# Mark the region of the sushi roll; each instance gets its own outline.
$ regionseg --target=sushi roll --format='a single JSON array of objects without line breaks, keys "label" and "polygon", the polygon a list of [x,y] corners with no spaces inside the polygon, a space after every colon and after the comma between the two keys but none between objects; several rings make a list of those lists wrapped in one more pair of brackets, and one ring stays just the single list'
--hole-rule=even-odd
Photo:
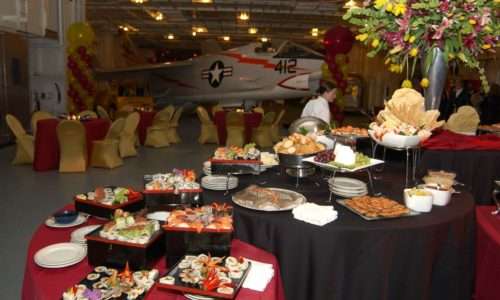
[{"label": "sushi roll", "polygon": [[184,269],[191,267],[192,262],[191,261],[183,260],[179,263],[178,267],[179,265],[179,268]]},{"label": "sushi roll", "polygon": [[157,279],[159,276],[159,271],[157,269],[153,269],[147,273],[147,276],[149,280],[153,280],[153,281]]},{"label": "sushi roll", "polygon": [[225,265],[226,267],[237,266],[239,264],[237,259],[235,257],[231,256],[227,257],[225,261]]},{"label": "sushi roll", "polygon": [[127,300],[133,300],[138,298],[141,294],[140,294],[136,291],[134,289],[130,290],[127,294]]},{"label": "sushi roll", "polygon": [[81,200],[87,200],[87,196],[84,194],[79,194],[75,196],[76,199]]},{"label": "sushi roll", "polygon": [[173,285],[175,284],[175,278],[172,276],[167,276],[160,278],[159,282],[162,284]]},{"label": "sushi roll", "polygon": [[231,284],[232,282],[232,281],[230,278],[226,277],[219,277],[220,282],[222,283]]},{"label": "sushi roll", "polygon": [[203,267],[203,263],[199,260],[198,259],[193,261],[192,260],[191,267],[191,268],[195,270],[199,270]]},{"label": "sushi roll", "polygon": [[184,260],[191,261],[195,260],[197,257],[193,255],[186,255],[184,258]]},{"label": "sushi roll", "polygon": [[249,261],[247,259],[243,258],[241,260],[240,258],[240,263],[239,265],[241,270],[246,270],[249,266]]},{"label": "sushi roll", "polygon": [[229,274],[230,278],[236,279],[240,279],[243,275],[243,272],[241,271],[230,271]]},{"label": "sushi roll", "polygon": [[232,287],[228,287],[225,286],[217,288],[217,292],[223,294],[227,294],[229,295],[234,293],[234,289]]},{"label": "sushi roll", "polygon": [[107,272],[108,268],[107,270],[107,267],[103,266],[99,266],[97,267],[93,270],[97,273],[102,273]]},{"label": "sushi roll", "polygon": [[88,279],[86,280],[94,281],[98,279],[99,279],[100,275],[96,273],[92,273],[88,274],[86,278]]}]

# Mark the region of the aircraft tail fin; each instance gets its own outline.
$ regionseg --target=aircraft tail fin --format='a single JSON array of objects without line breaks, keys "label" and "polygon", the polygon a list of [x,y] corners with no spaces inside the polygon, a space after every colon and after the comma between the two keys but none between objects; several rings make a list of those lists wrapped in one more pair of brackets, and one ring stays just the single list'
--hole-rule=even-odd
[{"label": "aircraft tail fin", "polygon": [[207,40],[202,43],[201,44],[201,50],[202,54],[213,54],[217,53],[222,52],[222,49],[218,42],[216,40],[210,39],[211,40]]}]

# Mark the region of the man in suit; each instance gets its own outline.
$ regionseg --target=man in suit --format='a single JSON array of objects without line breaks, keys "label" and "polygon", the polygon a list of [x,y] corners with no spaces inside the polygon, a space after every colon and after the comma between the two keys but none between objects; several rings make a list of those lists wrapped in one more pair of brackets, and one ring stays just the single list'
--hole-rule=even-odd
[{"label": "man in suit", "polygon": [[454,112],[460,107],[466,105],[470,105],[470,94],[465,84],[464,80],[458,78],[455,80],[455,84],[450,94],[450,101],[452,105],[453,109],[453,113]]}]

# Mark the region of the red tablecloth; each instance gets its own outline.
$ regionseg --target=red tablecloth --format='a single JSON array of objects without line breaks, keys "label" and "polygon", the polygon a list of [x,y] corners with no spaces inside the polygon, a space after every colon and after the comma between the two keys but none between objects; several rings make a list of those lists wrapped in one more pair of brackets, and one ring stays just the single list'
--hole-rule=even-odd
[{"label": "red tablecloth", "polygon": [[[59,147],[56,129],[60,120],[56,119],[45,119],[37,122],[37,130],[35,139],[34,156],[33,168],[37,171],[45,171],[55,169],[57,169],[59,165]],[[92,145],[92,141],[96,140],[100,140],[105,137],[110,125],[110,121],[103,119],[95,119],[82,122],[85,128],[86,134],[86,140],[89,158],[91,157]]]},{"label": "red tablecloth", "polygon": [[156,114],[156,111],[150,112],[143,111],[139,111],[140,116],[140,120],[137,129],[139,136],[140,143],[143,145],[145,141],[147,132],[147,128],[151,126],[153,122],[153,119]]},{"label": "red tablecloth", "polygon": [[[78,227],[56,229],[47,227],[43,223],[36,231],[29,245],[25,270],[22,292],[22,300],[50,300],[59,299],[64,291],[84,278],[92,269],[86,258],[76,265],[60,269],[45,269],[38,266],[34,263],[33,258],[34,254],[40,249],[51,244],[70,241],[70,236],[72,231],[83,226],[103,223],[103,221],[91,217],[88,222]],[[279,268],[276,258],[271,254],[238,240],[233,240],[232,247],[232,254],[236,256],[243,256],[255,260],[273,264],[275,272],[275,276],[268,285],[265,291],[258,292],[247,289],[241,289],[236,299],[241,300],[256,300],[260,299],[265,300],[284,300],[284,295]],[[180,294],[175,292],[167,291],[153,287],[146,300],[163,299],[178,300],[187,299]],[[155,267],[163,274],[166,269],[164,257],[159,260]],[[74,208],[71,205],[65,208]]]},{"label": "red tablecloth", "polygon": [[470,136],[454,133],[450,131],[444,130],[435,134],[429,139],[422,143],[423,148],[431,150],[500,150],[500,137],[493,134],[488,134],[477,136]]},{"label": "red tablecloth", "polygon": [[477,231],[476,252],[476,267],[475,300],[486,300],[499,299],[500,295],[498,289],[500,285],[500,215],[490,215],[495,208],[492,206],[476,206]]},{"label": "red tablecloth", "polygon": [[[250,142],[253,128],[255,128],[259,126],[262,119],[262,114],[255,112],[244,113],[245,139],[246,143]],[[226,123],[226,111],[217,111],[214,116],[214,122],[217,128],[218,136],[220,145],[225,145],[227,136]]]}]

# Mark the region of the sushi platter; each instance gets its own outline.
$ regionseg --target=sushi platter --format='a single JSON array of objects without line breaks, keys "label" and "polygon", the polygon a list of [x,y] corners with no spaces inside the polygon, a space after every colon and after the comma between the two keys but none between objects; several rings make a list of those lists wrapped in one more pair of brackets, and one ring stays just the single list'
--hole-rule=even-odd
[{"label": "sushi platter", "polygon": [[194,170],[186,169],[173,169],[173,171],[169,173],[161,173],[149,175],[144,175],[144,186],[145,188],[143,192],[144,194],[167,193],[171,193],[178,194],[182,192],[201,192],[200,184],[196,182],[196,174]]},{"label": "sushi platter", "polygon": [[130,188],[111,186],[104,187],[98,187],[93,191],[83,194],[79,194],[74,197],[75,207],[77,211],[84,212],[94,216],[109,219],[114,214],[115,210],[120,209],[133,212],[143,209],[145,205],[142,194]]},{"label": "sushi platter", "polygon": [[210,168],[211,174],[218,174],[222,175],[233,174],[259,174],[262,170],[260,157],[261,153],[255,146],[256,145],[252,143],[241,147],[232,146],[230,147],[220,147],[216,149],[214,156],[210,159],[211,169]]},{"label": "sushi platter", "polygon": [[148,292],[155,283],[159,273],[157,269],[148,270],[144,270],[133,272],[126,265],[125,269],[121,273],[116,269],[103,266],[98,266],[82,280],[77,284],[67,289],[62,296],[62,300],[112,299],[121,300],[141,300],[145,299]]},{"label": "sushi platter", "polygon": [[212,257],[209,255],[201,254],[197,256],[191,255],[186,255],[175,265],[171,268],[167,274],[159,279],[158,287],[164,289],[174,290],[186,293],[211,297],[219,299],[234,299],[239,291],[251,267],[251,263],[245,258],[236,258],[232,256],[224,257]]},{"label": "sushi platter", "polygon": [[268,212],[283,211],[288,211],[306,202],[307,200],[305,196],[294,191],[277,188],[267,188],[259,187],[255,185],[251,185],[244,190],[234,194],[231,200],[238,205],[249,209]]},{"label": "sushi platter", "polygon": [[383,197],[358,196],[360,197],[354,197],[350,199],[336,200],[336,202],[362,218],[368,221],[389,219],[393,219],[403,217],[409,217],[419,215],[419,213],[409,209],[405,206],[393,200]]}]

